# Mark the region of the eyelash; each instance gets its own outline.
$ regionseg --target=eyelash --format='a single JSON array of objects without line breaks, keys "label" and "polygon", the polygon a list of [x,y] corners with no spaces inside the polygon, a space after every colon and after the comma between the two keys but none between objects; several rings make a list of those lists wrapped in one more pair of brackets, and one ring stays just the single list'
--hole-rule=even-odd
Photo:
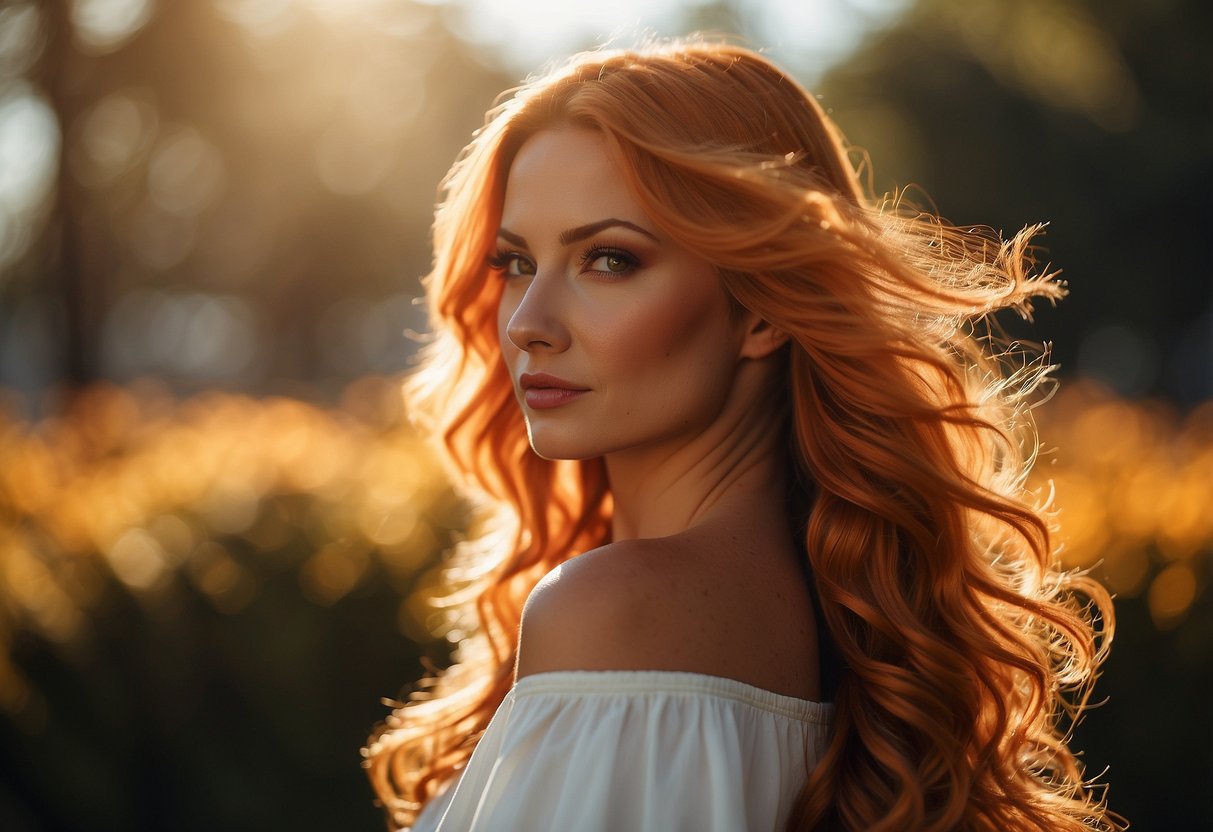
[{"label": "eyelash", "polygon": [[520,252],[512,250],[502,250],[489,257],[487,262],[490,268],[496,271],[505,272],[514,261],[526,260],[525,256]]},{"label": "eyelash", "polygon": [[617,277],[629,274],[638,268],[640,264],[638,258],[624,249],[612,246],[597,245],[589,248],[580,256],[579,265],[583,267],[588,263],[592,263],[602,257],[612,257],[623,261],[626,267],[624,271],[618,272],[613,272],[598,270],[593,270],[601,274],[606,274]]},{"label": "eyelash", "polygon": [[[641,266],[639,259],[628,251],[619,247],[604,245],[594,245],[584,251],[578,259],[578,266],[583,267],[603,257],[611,257],[619,259],[625,266],[624,271],[616,272],[601,270],[592,270],[597,273],[617,277],[626,276]],[[515,250],[501,250],[488,258],[488,266],[496,271],[507,272],[512,263],[519,262],[531,262],[524,254]]]}]

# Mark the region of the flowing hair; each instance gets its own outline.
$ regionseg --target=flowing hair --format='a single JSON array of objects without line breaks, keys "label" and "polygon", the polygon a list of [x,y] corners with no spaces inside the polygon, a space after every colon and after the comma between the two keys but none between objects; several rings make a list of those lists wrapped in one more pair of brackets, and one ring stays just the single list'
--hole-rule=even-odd
[{"label": "flowing hair", "polygon": [[1067,830],[1119,828],[1067,743],[1112,636],[1112,608],[1107,592],[1089,577],[1060,569],[1047,506],[1024,486],[1037,446],[1027,407],[1050,371],[1043,358],[1004,344],[990,315],[1008,307],[1028,318],[1033,299],[1058,300],[1065,288],[1035,267],[1030,242],[1039,225],[1005,240],[987,229],[958,229],[894,201],[867,198],[838,133],[811,95],[764,58],[739,46],[675,40],[633,50],[588,52],[521,88],[493,111],[447,176],[433,231],[435,262],[426,284],[435,339],[410,387],[414,406],[440,441],[457,482],[483,510],[477,533],[457,548],[447,568],[447,610],[466,634],[452,668],[431,676],[387,718],[366,747],[366,768],[392,828],[410,825],[420,808],[458,774],[512,683],[522,605],[539,578],[570,557],[609,542],[612,501],[602,461],[545,461],[533,453],[499,348],[496,315],[502,285],[489,274],[508,169],[522,142],[544,128],[574,126],[598,131],[655,227],[715,266],[732,300],[790,335],[784,401],[788,467],[797,485],[796,521],[827,629],[843,664],[828,750],[813,770],[789,821],[789,830]]}]

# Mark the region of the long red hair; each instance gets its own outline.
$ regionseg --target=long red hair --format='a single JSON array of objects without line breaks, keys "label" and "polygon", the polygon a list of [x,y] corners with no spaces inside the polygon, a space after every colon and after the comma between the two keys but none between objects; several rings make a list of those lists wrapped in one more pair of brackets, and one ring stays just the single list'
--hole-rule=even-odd
[{"label": "long red hair", "polygon": [[493,112],[449,173],[434,225],[435,264],[426,281],[435,340],[410,388],[416,408],[442,443],[452,474],[483,511],[477,535],[460,546],[447,569],[451,622],[468,633],[452,668],[431,678],[385,721],[368,746],[366,766],[392,827],[405,826],[462,766],[511,684],[522,604],[541,576],[565,560],[609,541],[612,502],[601,461],[545,461],[533,453],[499,350],[496,317],[501,286],[489,274],[508,168],[520,145],[538,130],[569,123],[599,131],[655,225],[670,238],[715,264],[732,299],[791,335],[786,398],[790,466],[799,485],[802,537],[828,633],[844,663],[828,751],[811,775],[788,826],[796,830],[1065,830],[1117,828],[1067,745],[1069,727],[1085,700],[1113,631],[1110,597],[1094,580],[1060,570],[1047,513],[1023,484],[1037,446],[1026,405],[1050,369],[1041,358],[1000,349],[989,315],[1007,307],[1027,316],[1034,298],[1056,301],[1065,291],[1052,275],[1034,273],[1029,227],[1007,242],[985,230],[952,228],[934,217],[866,198],[840,137],[812,96],[762,56],[732,45],[679,41],[635,50],[590,52],[518,90]]}]

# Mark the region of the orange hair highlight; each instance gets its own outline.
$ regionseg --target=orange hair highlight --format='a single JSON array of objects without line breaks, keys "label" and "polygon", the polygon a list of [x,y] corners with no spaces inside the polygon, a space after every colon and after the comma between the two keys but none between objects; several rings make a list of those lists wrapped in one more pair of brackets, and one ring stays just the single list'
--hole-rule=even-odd
[{"label": "orange hair highlight", "polygon": [[462,766],[511,684],[522,605],[537,581],[558,563],[609,541],[611,500],[601,460],[548,462],[532,453],[498,346],[496,311],[501,289],[489,270],[510,162],[525,139],[552,126],[575,125],[600,131],[653,222],[673,240],[715,264],[731,297],[791,336],[786,397],[790,466],[799,485],[803,538],[828,630],[845,664],[828,751],[807,784],[788,826],[795,830],[1066,830],[1119,828],[1068,747],[1068,735],[1110,642],[1114,622],[1108,593],[1087,576],[1060,571],[1047,515],[1023,488],[1037,446],[1025,405],[1051,369],[1041,359],[996,349],[989,315],[1008,307],[1027,317],[1035,297],[1055,301],[1065,294],[1053,274],[1033,275],[1029,227],[1007,242],[984,230],[951,228],[937,218],[866,198],[839,135],[813,98],[765,58],[739,47],[694,41],[659,43],[640,50],[590,52],[522,88],[494,111],[447,176],[434,227],[435,264],[425,281],[436,338],[409,390],[444,449],[456,480],[485,510],[484,533],[458,549],[448,571],[451,610],[470,633],[455,664],[394,711],[367,747],[369,775],[394,827],[405,826]]}]

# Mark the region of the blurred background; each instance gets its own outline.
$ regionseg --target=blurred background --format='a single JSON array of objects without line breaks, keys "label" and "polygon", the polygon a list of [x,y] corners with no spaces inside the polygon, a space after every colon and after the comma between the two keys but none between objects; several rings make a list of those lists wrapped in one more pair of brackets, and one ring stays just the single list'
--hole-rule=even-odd
[{"label": "blurred background", "polygon": [[1062,391],[1036,411],[1045,448],[1034,484],[1056,488],[1069,564],[1092,569],[1117,593],[1118,633],[1091,712],[1075,733],[1089,772],[1110,783],[1110,804],[1142,830],[1213,830],[1213,595],[1208,590],[1213,537],[1213,6],[1203,0],[619,0],[591,9],[552,0],[0,0],[0,830],[381,829],[358,750],[386,707],[459,639],[429,604],[439,559],[468,519],[430,454],[410,429],[398,394],[425,320],[414,300],[430,257],[427,234],[438,181],[498,93],[575,48],[699,30],[736,34],[763,48],[817,93],[853,143],[870,152],[876,192],[912,186],[948,219],[1006,230],[1047,219],[1047,258],[1064,269],[1073,295],[1017,334],[1055,343]]}]

